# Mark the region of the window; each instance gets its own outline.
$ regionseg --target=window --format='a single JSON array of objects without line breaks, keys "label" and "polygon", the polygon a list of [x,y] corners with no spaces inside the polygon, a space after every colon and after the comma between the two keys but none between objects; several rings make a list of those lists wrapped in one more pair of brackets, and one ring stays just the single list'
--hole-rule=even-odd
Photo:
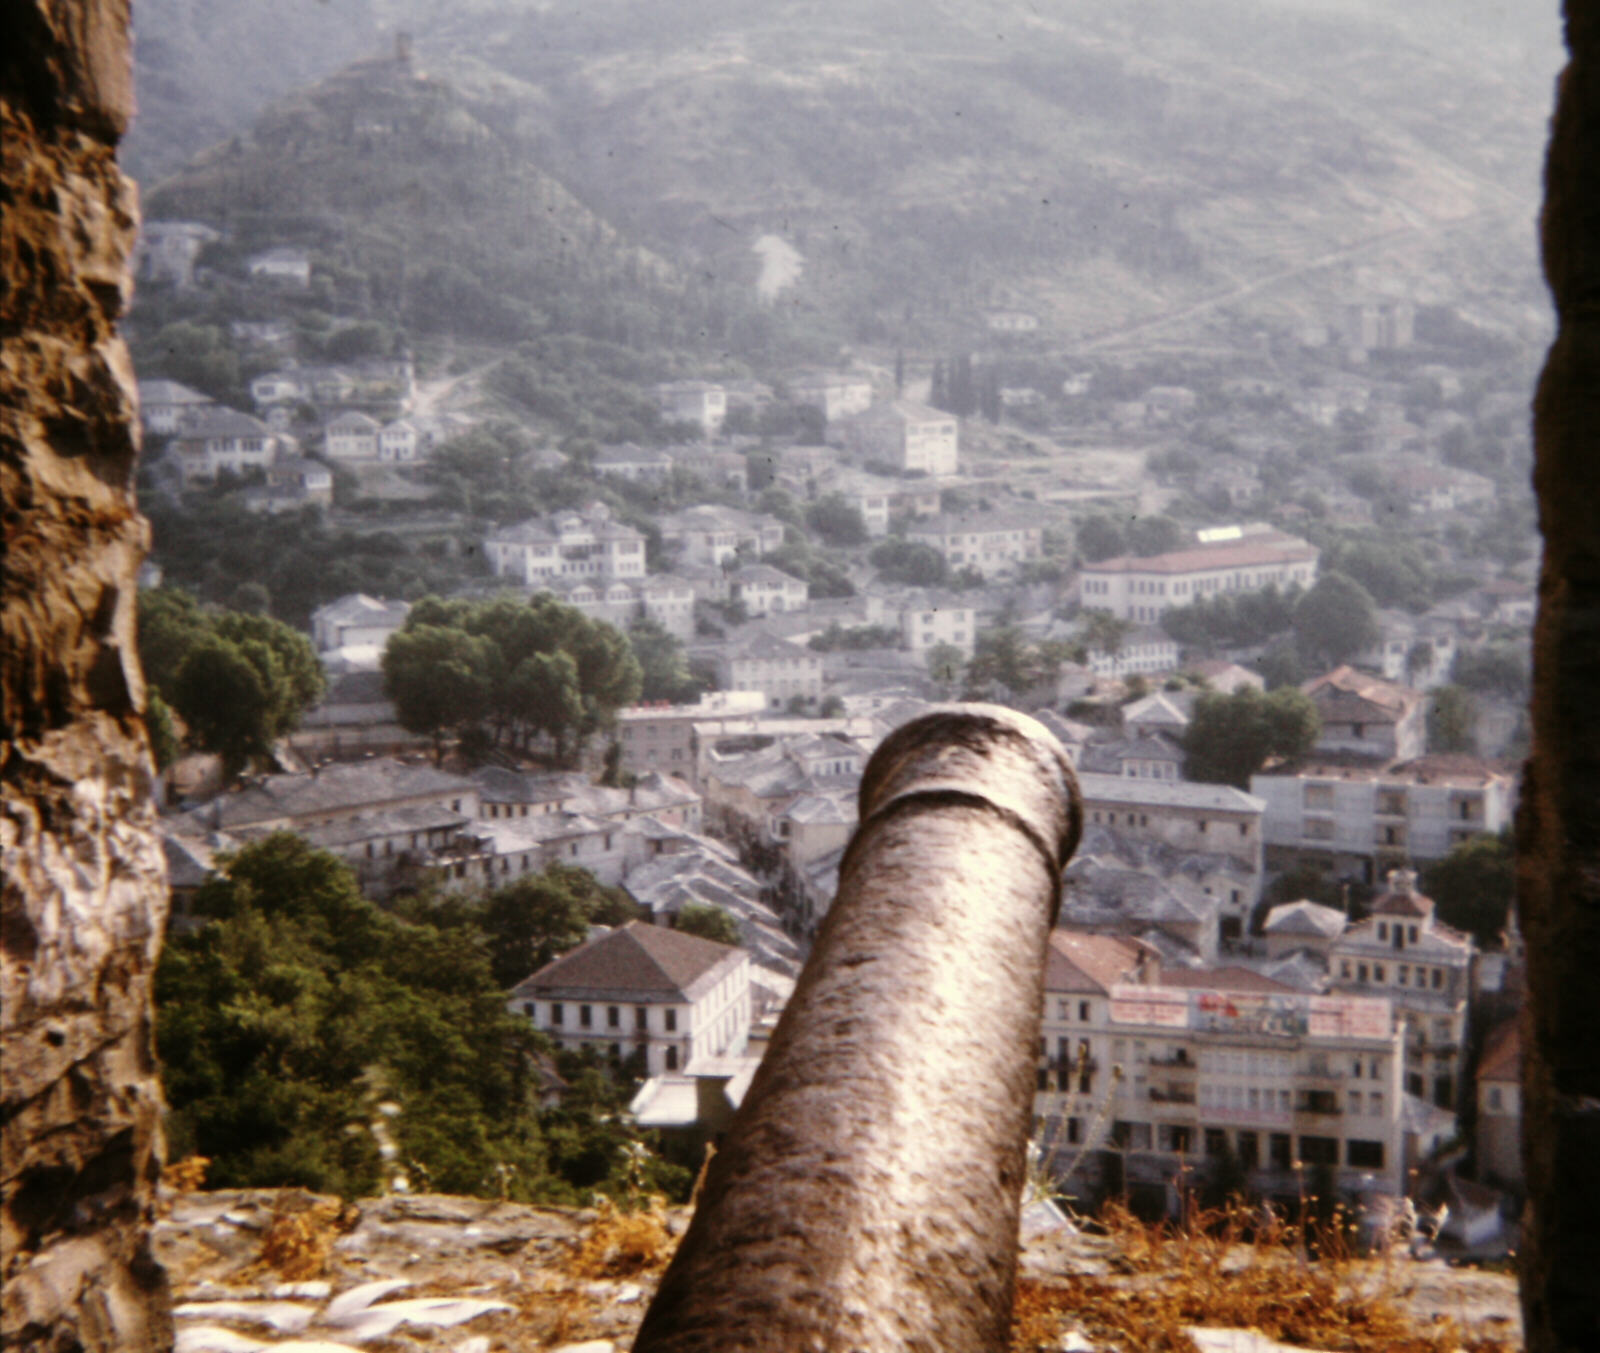
[{"label": "window", "polygon": [[1347,1161],[1349,1166],[1368,1169],[1382,1169],[1384,1165],[1384,1143],[1380,1141],[1350,1139],[1347,1143]]},{"label": "window", "polygon": [[1255,1169],[1259,1162],[1259,1135],[1253,1131],[1239,1131],[1237,1138],[1236,1154],[1241,1164],[1247,1169]]},{"label": "window", "polygon": [[642,1031],[648,1031],[648,1008],[644,1006],[638,1006],[635,1011],[636,1017],[636,1029]]},{"label": "window", "polygon": [[677,1032],[677,1009],[669,1008],[664,1011],[664,1025],[667,1032]]},{"label": "window", "polygon": [[1269,1140],[1269,1159],[1272,1166],[1278,1169],[1288,1169],[1292,1166],[1293,1158],[1291,1136],[1287,1133],[1271,1133]]},{"label": "window", "polygon": [[560,1026],[564,1024],[564,1007],[562,1003],[556,1002],[551,1004],[551,1023],[555,1026]]},{"label": "window", "polygon": [[621,1024],[620,1012],[620,1008],[616,1006],[607,1006],[607,1023],[609,1028],[620,1028]]},{"label": "window", "polygon": [[1377,937],[1380,942],[1386,942],[1388,937],[1387,933],[1388,927],[1386,923],[1380,921],[1377,925]]},{"label": "window", "polygon": [[1398,985],[1403,986],[1409,985],[1409,965],[1402,964],[1398,966],[1397,975],[1397,981]]},{"label": "window", "polygon": [[587,1028],[591,1027],[592,1019],[592,1007],[586,1003],[579,1006],[579,1023],[582,1028]]},{"label": "window", "polygon": [[1081,1124],[1078,1117],[1067,1117],[1066,1124],[1066,1135],[1068,1144],[1078,1144],[1081,1139]]},{"label": "window", "polygon": [[1090,1001],[1084,1000],[1079,1002],[1079,1012],[1078,1017],[1080,1021],[1085,1022],[1089,1021],[1090,1017]]},{"label": "window", "polygon": [[1386,981],[1386,970],[1384,964],[1374,964],[1373,972],[1374,976],[1373,980],[1378,983],[1382,983]]},{"label": "window", "polygon": [[535,1016],[535,1004],[531,1002],[525,1002],[522,1007],[524,1015],[531,1019]]},{"label": "window", "polygon": [[1489,1086],[1487,1095],[1488,1106],[1491,1111],[1500,1112],[1503,1108],[1503,1097],[1501,1088],[1497,1086]]},{"label": "window", "polygon": [[1369,972],[1368,965],[1364,963],[1360,963],[1357,967],[1357,980],[1365,984],[1369,979]]},{"label": "window", "polygon": [[1438,968],[1433,968],[1431,983],[1433,989],[1438,990],[1443,987],[1443,981],[1444,973],[1442,969]]},{"label": "window", "polygon": [[665,1066],[668,1071],[673,1071],[678,1069],[678,1051],[676,1047],[669,1045],[665,1050]]},{"label": "window", "polygon": [[1302,1135],[1299,1140],[1301,1161],[1309,1165],[1337,1165],[1339,1161],[1339,1139],[1334,1137]]},{"label": "window", "polygon": [[1351,1114],[1361,1114],[1363,1110],[1363,1095],[1361,1091],[1353,1090],[1348,1093],[1348,1109]]}]

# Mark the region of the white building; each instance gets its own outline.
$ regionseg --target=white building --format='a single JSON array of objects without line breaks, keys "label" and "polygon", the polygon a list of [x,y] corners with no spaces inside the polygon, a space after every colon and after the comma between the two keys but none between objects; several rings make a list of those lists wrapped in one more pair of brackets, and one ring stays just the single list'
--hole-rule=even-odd
[{"label": "white building", "polygon": [[809,587],[807,582],[766,564],[745,565],[730,578],[730,586],[733,597],[742,602],[748,615],[752,617],[806,610],[809,603]]},{"label": "white building", "polygon": [[1145,676],[1171,672],[1178,667],[1179,649],[1177,642],[1163,630],[1153,625],[1143,625],[1124,635],[1115,652],[1097,648],[1089,649],[1087,666],[1096,676],[1116,680],[1135,675]]},{"label": "white building", "polygon": [[694,1059],[742,1052],[751,1023],[750,961],[746,951],[643,922],[633,922],[590,940],[517,984],[509,994],[508,1007],[566,1049],[592,1047],[624,1057],[642,1053],[648,1076],[687,1068]]},{"label": "white building", "polygon": [[656,386],[657,403],[663,418],[667,423],[690,423],[698,426],[706,437],[714,436],[721,428],[727,414],[727,396],[722,386],[705,382],[689,380],[663,383]]},{"label": "white building", "polygon": [[1342,761],[1315,762],[1293,769],[1252,775],[1251,790],[1265,805],[1263,827],[1268,863],[1275,868],[1290,868],[1299,863],[1312,863],[1339,877],[1359,877],[1370,883],[1411,862],[1442,859],[1457,845],[1482,832],[1497,833],[1511,823],[1518,791],[1513,775],[1477,758],[1461,755],[1429,755],[1406,763],[1361,765]]},{"label": "white building", "polygon": [[377,455],[380,460],[396,462],[410,462],[417,458],[419,441],[417,430],[412,424],[404,420],[397,420],[382,427],[378,434]]},{"label": "white building", "polygon": [[1084,1171],[1079,1184],[1120,1185],[1172,1206],[1174,1176],[1188,1168],[1201,1180],[1231,1156],[1254,1188],[1270,1196],[1297,1193],[1296,1162],[1330,1168],[1342,1192],[1402,1190],[1401,1045],[1387,1000],[1308,995],[1244,969],[1166,969],[1147,945],[1122,937],[1056,929],[1050,937],[1034,1111],[1052,1163]]},{"label": "white building", "polygon": [[218,231],[202,223],[164,220],[147,220],[141,224],[134,259],[135,273],[141,281],[167,282],[181,290],[193,285],[196,261],[206,245],[219,241],[222,237]]},{"label": "white building", "polygon": [[844,425],[844,443],[848,451],[861,461],[887,464],[902,472],[918,472],[937,477],[957,474],[959,466],[959,432],[957,416],[906,400],[897,400],[878,405],[850,418]]},{"label": "white building", "polygon": [[311,265],[309,257],[304,249],[288,246],[270,249],[252,256],[247,262],[248,273],[252,277],[301,288],[309,287],[311,278]]},{"label": "white building", "polygon": [[183,483],[213,479],[223,470],[238,474],[253,469],[264,470],[271,465],[278,452],[280,440],[266,424],[251,416],[224,406],[205,405],[195,407],[181,417],[168,452],[175,457]]},{"label": "white building", "polygon": [[485,538],[486,557],[495,576],[513,579],[531,588],[560,579],[644,579],[646,568],[644,537],[638,530],[613,520],[607,507],[594,503],[582,512],[564,511],[495,530]]},{"label": "white building", "polygon": [[1456,1109],[1467,1055],[1467,1019],[1477,949],[1471,937],[1436,920],[1434,901],[1417,891],[1415,872],[1398,868],[1388,874],[1388,888],[1375,900],[1371,915],[1349,926],[1331,948],[1329,973],[1332,991],[1385,997],[1392,1002],[1405,1032],[1405,1086],[1407,1093],[1428,1099],[1439,1108]]},{"label": "white building", "polygon": [[1212,542],[1156,556],[1121,556],[1083,565],[1079,593],[1083,606],[1107,610],[1118,618],[1147,623],[1158,622],[1168,608],[1185,606],[1219,594],[1260,590],[1272,585],[1282,590],[1294,584],[1306,589],[1315,582],[1320,551],[1305,541],[1269,528],[1255,531],[1233,529],[1239,532]]},{"label": "white building", "polygon": [[794,376],[786,383],[792,402],[818,408],[829,422],[866,411],[872,405],[873,389],[870,379],[865,375],[834,372],[814,372]]},{"label": "white building", "polygon": [[1038,332],[1040,326],[1040,321],[1037,315],[1025,311],[1009,309],[991,310],[985,316],[986,326],[991,333],[1012,335]]},{"label": "white building", "polygon": [[598,476],[624,479],[634,482],[663,482],[671,477],[675,463],[674,458],[664,450],[642,448],[630,443],[600,448],[593,459],[593,468]]},{"label": "white building", "polygon": [[311,627],[313,642],[320,653],[349,647],[370,646],[382,647],[391,635],[403,627],[410,610],[410,602],[377,598],[360,593],[352,593],[325,604],[312,612]]},{"label": "white building", "polygon": [[1345,665],[1303,684],[1301,688],[1316,708],[1321,726],[1313,753],[1320,756],[1357,756],[1385,761],[1410,760],[1423,754],[1426,746],[1425,704],[1419,692]]},{"label": "white building", "polygon": [[926,660],[927,652],[942,643],[959,648],[965,657],[970,657],[974,649],[977,630],[977,608],[962,594],[929,593],[909,598],[899,611],[898,620],[902,647]]},{"label": "white building", "polygon": [[216,404],[211,398],[176,381],[158,379],[139,381],[140,415],[143,428],[147,434],[167,436],[177,432],[185,415]]},{"label": "white building", "polygon": [[631,772],[658,770],[686,777],[693,784],[697,779],[696,723],[723,717],[742,718],[764,712],[768,706],[767,696],[759,691],[727,690],[703,694],[696,703],[677,705],[664,704],[635,706],[619,711],[617,718],[623,768]]},{"label": "white building", "polygon": [[1015,573],[1021,564],[1040,557],[1042,550],[1042,526],[1036,521],[1017,515],[1000,512],[976,512],[960,515],[942,514],[915,521],[906,528],[907,539],[937,549],[952,570],[975,569],[986,578],[1004,577]]},{"label": "white building", "polygon": [[719,683],[725,690],[762,691],[771,708],[782,708],[797,699],[809,706],[815,706],[821,699],[823,691],[823,660],[819,653],[768,634],[760,634],[718,659]]},{"label": "white building", "polygon": [[363,413],[351,410],[342,413],[328,422],[325,428],[325,452],[331,460],[344,462],[374,460],[379,457],[381,426],[378,421]]},{"label": "white building", "polygon": [[646,577],[607,578],[555,577],[535,581],[532,586],[549,592],[588,616],[626,631],[639,618],[650,619],[681,640],[690,640],[694,634],[694,590],[690,582],[668,575],[654,575]]},{"label": "white building", "polygon": [[658,523],[664,547],[679,550],[683,563],[706,566],[719,566],[743,552],[757,558],[777,549],[784,542],[784,523],[774,516],[716,505],[702,505],[659,518]]}]

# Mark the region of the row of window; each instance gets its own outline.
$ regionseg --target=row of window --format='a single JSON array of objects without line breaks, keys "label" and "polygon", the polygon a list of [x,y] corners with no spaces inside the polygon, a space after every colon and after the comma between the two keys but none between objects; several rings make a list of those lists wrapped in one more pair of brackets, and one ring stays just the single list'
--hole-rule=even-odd
[{"label": "row of window", "polygon": [[[1446,970],[1440,967],[1432,967],[1420,964],[1397,964],[1396,968],[1395,985],[1420,989],[1442,990],[1445,985]],[[1388,965],[1380,962],[1369,963],[1343,959],[1340,964],[1340,980],[1380,984],[1388,983]]]},{"label": "row of window", "polygon": [[[576,1027],[585,1030],[600,1027],[596,1021],[595,1006],[588,1003],[577,1003],[576,1008]],[[604,1008],[605,1028],[619,1031],[624,1025],[623,1006],[607,1004]],[[551,1001],[549,1011],[551,1027],[567,1028],[567,1003]],[[641,1033],[650,1029],[649,1006],[633,1006],[634,1015],[633,1028]],[[668,1007],[662,1010],[662,1032],[673,1033],[678,1031],[678,1010]],[[526,1002],[523,1006],[524,1015],[535,1020],[537,1013],[536,1002]]]},{"label": "row of window", "polygon": [[[1190,1125],[1144,1123],[1119,1120],[1112,1124],[1111,1144],[1126,1151],[1153,1150],[1187,1155],[1195,1150],[1196,1132]],[[1271,1133],[1267,1135],[1267,1160],[1272,1168],[1289,1170],[1297,1163],[1339,1165],[1341,1154],[1339,1137],[1300,1135],[1296,1154],[1294,1140],[1289,1133]],[[1345,1163],[1352,1168],[1384,1169],[1385,1143],[1379,1140],[1349,1138],[1344,1143]],[[1261,1134],[1246,1130],[1237,1132],[1232,1140],[1234,1154],[1245,1168],[1257,1168],[1261,1163]],[[1214,1157],[1225,1155],[1231,1145],[1227,1128],[1207,1127],[1201,1129],[1205,1154]],[[1077,1118],[1067,1119],[1066,1132],[1068,1144],[1081,1142],[1083,1127]]]}]

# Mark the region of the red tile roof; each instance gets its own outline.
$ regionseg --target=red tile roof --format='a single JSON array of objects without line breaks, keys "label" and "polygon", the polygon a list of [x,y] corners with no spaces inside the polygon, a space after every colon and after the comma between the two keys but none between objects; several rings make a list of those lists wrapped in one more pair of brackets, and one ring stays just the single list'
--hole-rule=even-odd
[{"label": "red tile roof", "polygon": [[1520,1017],[1513,1017],[1496,1028],[1490,1035],[1478,1069],[1478,1080],[1520,1082],[1521,1072],[1522,1047]]},{"label": "red tile roof", "polygon": [[1159,984],[1166,986],[1211,990],[1273,994],[1297,992],[1297,988],[1277,981],[1251,969],[1233,966],[1217,968],[1163,968]]},{"label": "red tile roof", "polygon": [[1050,935],[1045,984],[1046,992],[1078,992],[1106,994],[1113,983],[1131,980],[1144,947],[1135,941],[1121,937],[1057,928]]}]

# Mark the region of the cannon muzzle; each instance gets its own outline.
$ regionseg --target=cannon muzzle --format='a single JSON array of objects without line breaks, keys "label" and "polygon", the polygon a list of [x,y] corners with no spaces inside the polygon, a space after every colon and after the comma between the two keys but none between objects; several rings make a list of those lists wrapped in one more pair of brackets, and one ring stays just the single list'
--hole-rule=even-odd
[{"label": "cannon muzzle", "polygon": [[843,858],[839,892],[750,1090],[709,1168],[699,1206],[634,1343],[635,1353],[894,1353],[975,1353],[1005,1348],[1008,1337],[1048,935],[1058,907],[1061,873],[1081,832],[1081,800],[1065,752],[1038,722],[1004,708],[965,704],[929,714],[895,730],[871,758],[860,790],[860,824]]}]

